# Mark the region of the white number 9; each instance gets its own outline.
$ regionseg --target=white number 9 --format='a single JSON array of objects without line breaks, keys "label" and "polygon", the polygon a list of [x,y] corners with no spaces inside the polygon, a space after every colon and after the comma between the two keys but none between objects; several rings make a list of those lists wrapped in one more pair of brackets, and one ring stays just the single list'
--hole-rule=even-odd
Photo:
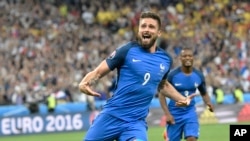
[{"label": "white number 9", "polygon": [[144,83],[143,81],[142,85],[146,85],[150,78],[150,73],[145,73],[144,78]]}]

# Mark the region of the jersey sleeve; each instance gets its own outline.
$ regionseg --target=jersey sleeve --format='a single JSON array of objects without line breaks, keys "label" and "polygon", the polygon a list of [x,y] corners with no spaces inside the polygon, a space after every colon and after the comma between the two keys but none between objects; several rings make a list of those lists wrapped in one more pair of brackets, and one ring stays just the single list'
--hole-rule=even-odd
[{"label": "jersey sleeve", "polygon": [[110,69],[111,70],[115,70],[113,69],[118,68],[123,65],[125,58],[130,47],[128,44],[126,45],[124,45],[120,47],[113,51],[110,55],[106,60],[107,63]]},{"label": "jersey sleeve", "polygon": [[199,76],[201,80],[201,83],[198,87],[198,91],[199,90],[201,95],[205,95],[207,93],[206,86],[205,78],[203,74],[201,73],[203,72],[197,71],[196,71]]},{"label": "jersey sleeve", "polygon": [[172,83],[173,73],[173,72],[174,71],[170,72],[166,79],[168,80],[168,82]]}]

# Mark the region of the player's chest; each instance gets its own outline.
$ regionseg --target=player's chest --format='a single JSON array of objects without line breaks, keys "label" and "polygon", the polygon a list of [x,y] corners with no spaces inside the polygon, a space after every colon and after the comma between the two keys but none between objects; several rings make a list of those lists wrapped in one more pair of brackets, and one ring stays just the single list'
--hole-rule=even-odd
[{"label": "player's chest", "polygon": [[165,73],[169,70],[170,66],[170,62],[169,62],[165,59],[162,58],[158,56],[152,55],[135,55],[127,58],[126,63],[127,61],[126,67],[128,67],[131,71],[134,74],[138,76],[143,75],[144,75],[147,73],[149,73],[151,77],[160,78],[162,78]]},{"label": "player's chest", "polygon": [[201,80],[193,76],[181,76],[177,77],[174,77],[172,81],[172,85],[179,91],[192,91],[196,90],[201,83]]}]

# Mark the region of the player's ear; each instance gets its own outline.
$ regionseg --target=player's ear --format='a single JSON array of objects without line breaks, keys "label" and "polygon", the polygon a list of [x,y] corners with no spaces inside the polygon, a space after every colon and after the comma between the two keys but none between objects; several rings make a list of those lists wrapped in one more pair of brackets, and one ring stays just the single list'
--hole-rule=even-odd
[{"label": "player's ear", "polygon": [[158,30],[158,37],[162,36],[161,35],[161,30]]}]

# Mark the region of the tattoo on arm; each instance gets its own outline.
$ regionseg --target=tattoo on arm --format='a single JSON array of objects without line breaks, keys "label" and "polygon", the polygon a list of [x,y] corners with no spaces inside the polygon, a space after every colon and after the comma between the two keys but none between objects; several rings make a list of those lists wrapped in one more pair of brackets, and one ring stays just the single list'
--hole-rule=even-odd
[{"label": "tattoo on arm", "polygon": [[88,85],[95,85],[100,78],[100,75],[98,74],[96,75],[94,76],[96,77],[91,78],[88,83],[90,84]]},{"label": "tattoo on arm", "polygon": [[89,80],[89,85],[95,85],[97,82],[98,78],[93,78]]}]

